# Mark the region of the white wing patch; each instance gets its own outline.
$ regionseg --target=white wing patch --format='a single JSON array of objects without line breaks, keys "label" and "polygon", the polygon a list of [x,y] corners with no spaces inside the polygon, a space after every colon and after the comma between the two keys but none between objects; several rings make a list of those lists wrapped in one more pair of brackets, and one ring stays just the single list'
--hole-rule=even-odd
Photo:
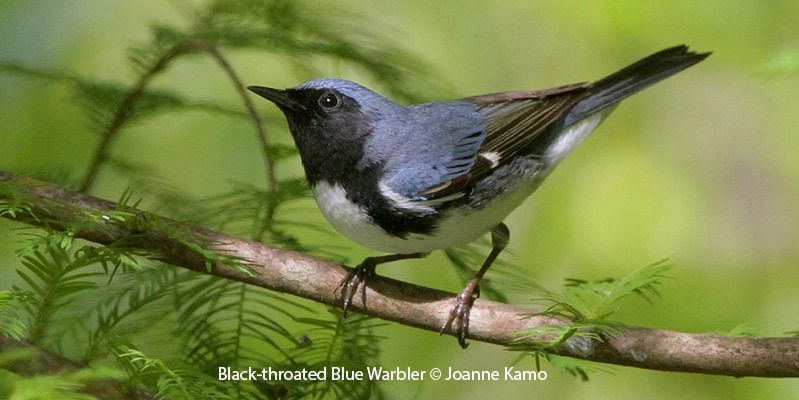
[{"label": "white wing patch", "polygon": [[491,168],[494,168],[498,166],[500,162],[501,158],[500,154],[498,152],[494,151],[487,151],[489,152],[485,152],[479,153],[479,155],[491,163]]},{"label": "white wing patch", "polygon": [[422,201],[406,197],[396,192],[383,182],[379,182],[378,186],[380,193],[392,203],[395,207],[411,211],[426,213],[430,213],[434,211],[434,209],[428,205],[428,202],[422,200]]}]

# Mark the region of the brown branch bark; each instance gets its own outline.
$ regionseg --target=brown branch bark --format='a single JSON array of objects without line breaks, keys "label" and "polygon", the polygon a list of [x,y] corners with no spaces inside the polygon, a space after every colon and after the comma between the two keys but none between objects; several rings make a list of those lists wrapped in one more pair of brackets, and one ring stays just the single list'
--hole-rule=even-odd
[{"label": "brown branch bark", "polygon": [[[731,337],[714,334],[695,334],[636,327],[624,327],[618,336],[599,342],[575,337],[553,352],[560,355],[599,362],[656,370],[690,372],[732,376],[799,377],[799,338],[769,338]],[[67,190],[56,186],[0,171],[0,183],[9,183],[25,196],[36,218],[20,213],[5,217],[36,225],[46,225],[56,229],[80,227],[76,236],[96,243],[108,244],[124,238],[126,245],[160,254],[163,260],[174,265],[208,274],[202,256],[158,229],[139,229],[91,217],[90,213],[107,212],[115,208],[115,203]],[[211,270],[211,274],[331,305],[340,305],[335,289],[349,270],[334,263],[291,251],[226,235],[199,227],[162,219],[171,227],[224,254],[243,258],[252,262],[254,275],[250,276],[235,268],[217,263]],[[375,276],[368,283],[366,309],[357,295],[353,308],[372,316],[435,332],[446,318],[455,298],[454,294]],[[565,321],[543,316],[530,316],[535,310],[479,299],[471,310],[470,339],[502,345],[509,345],[523,329],[561,324]],[[136,211],[144,221],[148,218],[146,212]],[[0,198],[12,196],[0,190]]]}]

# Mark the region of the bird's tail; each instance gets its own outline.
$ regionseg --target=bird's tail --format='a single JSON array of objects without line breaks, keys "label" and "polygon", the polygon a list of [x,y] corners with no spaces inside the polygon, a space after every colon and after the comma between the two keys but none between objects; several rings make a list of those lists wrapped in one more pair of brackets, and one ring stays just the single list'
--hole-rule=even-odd
[{"label": "bird's tail", "polygon": [[681,45],[660,51],[642,59],[610,75],[591,84],[588,89],[590,94],[585,98],[581,100],[571,109],[564,122],[566,126],[614,105],[629,96],[655,83],[687,68],[703,60],[712,53],[698,53],[689,51],[687,46]]}]

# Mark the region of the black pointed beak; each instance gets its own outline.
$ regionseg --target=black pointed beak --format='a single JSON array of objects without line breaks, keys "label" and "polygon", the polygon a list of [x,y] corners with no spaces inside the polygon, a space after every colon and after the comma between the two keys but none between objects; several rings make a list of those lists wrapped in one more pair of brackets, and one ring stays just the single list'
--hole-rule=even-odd
[{"label": "black pointed beak", "polygon": [[298,112],[305,110],[303,106],[289,95],[287,90],[283,90],[258,86],[248,86],[247,89],[256,94],[274,103],[282,109]]}]

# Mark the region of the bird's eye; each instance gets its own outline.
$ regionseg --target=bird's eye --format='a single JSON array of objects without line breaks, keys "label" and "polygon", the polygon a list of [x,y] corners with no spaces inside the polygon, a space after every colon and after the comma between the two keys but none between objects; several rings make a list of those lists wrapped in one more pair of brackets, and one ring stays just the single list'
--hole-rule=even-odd
[{"label": "bird's eye", "polygon": [[326,110],[326,111],[330,111],[336,108],[340,105],[340,98],[334,93],[328,92],[323,94],[319,97],[318,102],[319,106]]}]

